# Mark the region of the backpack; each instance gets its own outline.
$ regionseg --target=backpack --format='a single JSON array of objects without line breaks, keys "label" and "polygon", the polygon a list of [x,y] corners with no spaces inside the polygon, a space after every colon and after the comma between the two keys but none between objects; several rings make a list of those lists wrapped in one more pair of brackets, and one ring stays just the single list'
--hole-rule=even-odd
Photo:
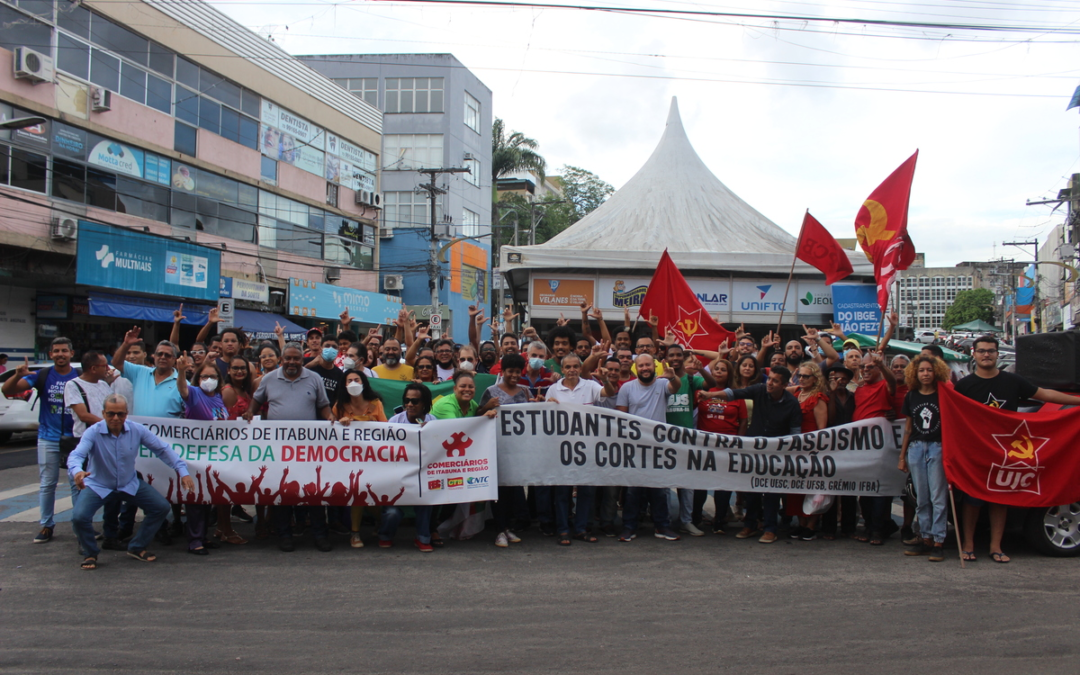
[{"label": "backpack", "polygon": [[[53,365],[37,371],[35,383],[33,387],[37,392],[37,400],[35,403],[45,400],[47,380],[49,375],[53,369]],[[81,368],[75,368],[76,377],[82,374]],[[33,403],[30,410],[33,410]]]}]

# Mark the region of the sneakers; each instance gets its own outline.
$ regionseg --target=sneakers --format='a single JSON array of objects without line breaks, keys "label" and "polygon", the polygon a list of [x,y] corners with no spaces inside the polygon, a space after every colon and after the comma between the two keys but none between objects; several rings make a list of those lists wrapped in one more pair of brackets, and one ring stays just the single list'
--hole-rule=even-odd
[{"label": "sneakers", "polygon": [[255,520],[251,515],[247,513],[243,507],[239,505],[234,505],[231,510],[231,517],[245,523],[251,523]]},{"label": "sneakers", "polygon": [[53,537],[54,527],[43,527],[42,528],[35,538],[33,539],[33,543],[35,544],[48,543]]},{"label": "sneakers", "polygon": [[353,548],[363,548],[364,545],[359,532],[352,532],[350,538],[350,546]]},{"label": "sneakers", "polygon": [[928,559],[931,562],[940,562],[944,561],[944,552],[942,544],[936,544],[931,547],[931,550]]},{"label": "sneakers", "polygon": [[618,541],[623,542],[629,542],[636,538],[637,534],[633,531],[629,529],[624,529],[620,536],[619,535]]},{"label": "sneakers", "polygon": [[745,527],[735,535],[737,539],[747,539],[756,536],[761,533],[761,530]]},{"label": "sneakers", "polygon": [[506,530],[504,533],[509,543],[521,543],[522,539],[515,534],[515,533],[510,530]]},{"label": "sneakers", "polygon": [[284,552],[293,552],[295,549],[295,547],[292,536],[284,536],[279,539],[279,549]]},{"label": "sneakers", "polygon": [[601,527],[601,531],[605,537],[617,537],[618,533],[614,524],[608,524]]},{"label": "sneakers", "polygon": [[758,539],[758,543],[769,544],[776,542],[778,538],[776,534],[772,532],[766,532]]},{"label": "sneakers", "polygon": [[917,556],[929,554],[933,548],[932,540],[926,540],[918,539],[916,545],[904,551],[904,556]]},{"label": "sneakers", "polygon": [[790,539],[797,540],[801,538],[803,533],[804,528],[800,526],[791,529],[788,535]]},{"label": "sneakers", "polygon": [[803,541],[814,541],[817,537],[817,532],[809,528],[802,528],[801,539]]},{"label": "sneakers", "polygon": [[679,531],[690,535],[696,537],[704,536],[705,533],[691,522],[689,523],[682,523],[680,526]]},{"label": "sneakers", "polygon": [[327,552],[332,551],[333,547],[328,538],[324,537],[320,537],[315,540],[315,545],[317,549],[321,552]]},{"label": "sneakers", "polygon": [[508,538],[506,532],[500,532],[497,536],[495,542],[495,546],[502,548],[508,548],[509,544]]},{"label": "sneakers", "polygon": [[418,539],[414,539],[414,546],[421,552],[428,553],[433,552],[434,548],[430,543],[424,543]]},{"label": "sneakers", "polygon": [[669,528],[662,528],[654,531],[654,536],[657,538],[669,541],[679,541],[680,539],[679,535],[674,531]]},{"label": "sneakers", "polygon": [[393,547],[393,541],[389,540],[379,539],[378,544],[379,548],[389,549]]}]

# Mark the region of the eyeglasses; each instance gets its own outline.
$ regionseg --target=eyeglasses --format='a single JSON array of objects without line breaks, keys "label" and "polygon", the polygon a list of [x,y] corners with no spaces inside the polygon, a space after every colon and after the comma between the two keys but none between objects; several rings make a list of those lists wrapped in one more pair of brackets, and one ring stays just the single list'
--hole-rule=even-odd
[{"label": "eyeglasses", "polygon": [[429,369],[427,370],[433,369],[433,365],[424,364],[426,365],[418,365],[414,368],[417,370],[424,369]]},{"label": "eyeglasses", "polygon": [[190,350],[190,354],[193,355],[199,355],[204,354],[207,352],[204,350]]},{"label": "eyeglasses", "polygon": [[463,362],[475,363],[476,359],[474,358],[467,357],[463,357],[459,359],[462,363]]},{"label": "eyeglasses", "polygon": [[434,352],[434,353],[439,354],[452,354],[454,350],[448,349],[439,349]]},{"label": "eyeglasses", "polygon": [[155,352],[154,355],[155,357],[168,358],[175,358],[175,355],[171,352]]},{"label": "eyeglasses", "polygon": [[998,353],[998,349],[976,349],[974,353],[978,355],[992,355]]},{"label": "eyeglasses", "polygon": [[423,399],[418,398],[407,397],[403,399],[403,405],[420,405]]},{"label": "eyeglasses", "polygon": [[104,413],[105,417],[126,417],[129,413],[125,411],[121,412],[105,411]]},{"label": "eyeglasses", "polygon": [[244,372],[248,370],[247,366],[233,366],[229,368],[232,371]]}]

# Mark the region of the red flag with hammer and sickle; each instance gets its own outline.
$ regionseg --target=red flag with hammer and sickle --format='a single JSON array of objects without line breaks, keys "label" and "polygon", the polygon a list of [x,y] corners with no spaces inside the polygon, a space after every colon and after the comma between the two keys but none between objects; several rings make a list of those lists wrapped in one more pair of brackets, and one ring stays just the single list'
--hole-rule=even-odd
[{"label": "red flag with hammer and sickle", "polygon": [[713,350],[726,339],[734,346],[735,334],[721,326],[709,315],[665,249],[640,307],[640,315],[647,319],[652,315],[659,317],[658,329],[662,338],[669,329],[675,336],[679,344],[690,349]]},{"label": "red flag with hammer and sickle", "polygon": [[855,220],[856,234],[859,242],[868,259],[873,263],[878,292],[878,302],[882,312],[886,311],[890,286],[898,271],[906,270],[915,259],[915,248],[907,232],[907,219],[910,193],[918,152],[918,150],[875,189],[861,207]]}]

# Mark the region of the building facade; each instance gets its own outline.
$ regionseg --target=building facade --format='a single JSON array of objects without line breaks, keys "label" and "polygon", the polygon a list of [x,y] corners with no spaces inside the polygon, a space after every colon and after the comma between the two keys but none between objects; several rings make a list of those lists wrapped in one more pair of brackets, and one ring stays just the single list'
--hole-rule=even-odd
[{"label": "building facade", "polygon": [[460,342],[466,340],[469,305],[490,305],[491,159],[492,94],[489,88],[451,54],[305,55],[298,58],[369,104],[384,111],[381,174],[381,216],[380,221],[382,290],[398,295],[423,320],[431,304],[430,244],[431,222],[430,204],[427,194],[417,188],[428,179],[416,170],[423,168],[465,168],[468,172],[438,175],[435,186],[446,191],[436,199],[436,234],[441,249],[456,238],[472,238],[448,247],[439,266],[437,286],[444,324]]},{"label": "building facade", "polygon": [[913,266],[899,274],[899,293],[898,312],[900,316],[900,325],[912,328],[916,331],[940,329],[946,311],[952,304],[959,292],[982,287],[981,280],[982,276],[975,267],[965,264],[952,267],[919,267]]},{"label": "building facade", "polygon": [[383,114],[203,2],[6,0],[0,4],[0,114],[15,128],[0,132],[0,267],[5,278],[0,294],[5,310],[0,319],[0,349],[10,354],[38,354],[57,333],[72,337],[79,347],[111,350],[135,319],[148,339],[166,338],[173,310],[182,301],[191,337],[221,296],[232,297],[240,309],[234,321],[256,336],[273,330],[275,320],[287,321],[291,337],[302,337],[304,327],[334,319],[345,308],[362,323],[377,325],[396,315],[400,301],[378,294],[378,209],[357,202],[355,192],[376,191]]}]

